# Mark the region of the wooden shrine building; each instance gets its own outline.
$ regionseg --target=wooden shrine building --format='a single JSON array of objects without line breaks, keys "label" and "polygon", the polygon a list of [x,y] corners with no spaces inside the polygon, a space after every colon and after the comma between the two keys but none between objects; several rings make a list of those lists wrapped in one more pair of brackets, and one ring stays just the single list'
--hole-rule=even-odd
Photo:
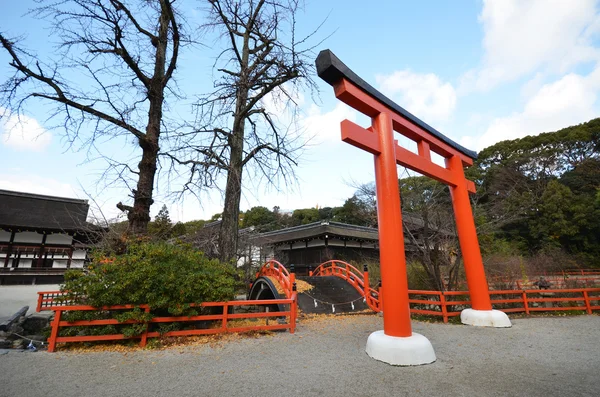
[{"label": "wooden shrine building", "polygon": [[315,267],[324,262],[334,259],[349,261],[378,260],[378,229],[329,221],[322,221],[260,234],[254,238],[254,245],[260,246],[263,256],[274,258],[287,266],[294,263],[297,274],[302,275],[308,274],[309,267]]},{"label": "wooden shrine building", "polygon": [[89,206],[86,200],[48,196],[28,193],[0,190],[0,284],[51,284],[63,282],[65,270],[72,268],[83,268],[86,257],[86,247],[101,229],[86,222]]},{"label": "wooden shrine building", "polygon": [[[262,263],[269,259],[273,258],[287,266],[294,264],[298,275],[307,275],[310,267],[314,268],[324,262],[334,259],[338,260],[359,262],[379,261],[379,229],[331,221],[321,221],[312,223],[259,234],[250,238],[253,254],[253,262]],[[424,223],[421,217],[411,214],[403,213],[403,226],[409,229],[413,235],[417,236],[424,232]],[[406,241],[405,248],[409,256],[417,247]],[[429,225],[430,231],[449,233],[443,230],[435,230],[434,225]],[[257,253],[261,257],[256,257]]]}]

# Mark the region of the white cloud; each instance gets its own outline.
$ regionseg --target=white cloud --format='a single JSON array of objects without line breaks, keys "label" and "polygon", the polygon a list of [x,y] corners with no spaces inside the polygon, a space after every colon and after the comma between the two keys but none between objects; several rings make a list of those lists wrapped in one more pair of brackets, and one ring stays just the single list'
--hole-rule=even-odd
[{"label": "white cloud", "polygon": [[12,169],[9,173],[0,174],[0,189],[23,192],[62,197],[75,198],[79,196],[78,191],[74,189],[72,185],[54,179],[31,174],[27,174],[20,171]]},{"label": "white cloud", "polygon": [[600,87],[600,68],[587,76],[583,76],[575,74],[569,74],[554,82],[542,86],[537,93],[528,100],[522,112],[518,112],[506,117],[497,118],[493,120],[485,133],[478,139],[477,146],[479,150],[491,145],[500,141],[521,138],[528,135],[536,135],[543,132],[549,132],[590,120],[598,114],[596,105],[597,91]]},{"label": "white cloud", "polygon": [[479,69],[470,71],[462,78],[461,91],[479,90],[483,91],[488,90],[503,82],[511,81],[539,70],[552,73],[564,73],[577,64],[600,60],[600,51],[593,46],[593,38],[600,30],[600,17],[597,11],[597,0],[566,1],[562,0],[506,0],[500,1],[484,0],[484,6],[479,18],[483,26],[484,34],[483,45],[485,53],[482,65]]},{"label": "white cloud", "polygon": [[422,74],[414,73],[408,70],[400,70],[388,75],[379,75],[375,77],[380,90],[403,107],[418,117],[429,123],[433,121],[446,121],[451,116],[456,106],[456,93],[454,88],[449,82],[444,82],[436,75],[431,73],[427,74]]},{"label": "white cloud", "polygon": [[340,123],[345,119],[356,122],[357,113],[350,107],[343,103],[337,103],[334,109],[330,112],[322,113],[321,108],[312,103],[305,118],[301,122],[303,129],[308,137],[313,139],[313,143],[317,144],[329,142],[341,142],[341,134]]},{"label": "white cloud", "polygon": [[0,109],[0,129],[2,132],[0,135],[0,142],[6,146],[17,150],[41,152],[49,145],[52,139],[52,134],[44,129],[35,119],[24,115],[19,116],[9,114],[7,110]]}]

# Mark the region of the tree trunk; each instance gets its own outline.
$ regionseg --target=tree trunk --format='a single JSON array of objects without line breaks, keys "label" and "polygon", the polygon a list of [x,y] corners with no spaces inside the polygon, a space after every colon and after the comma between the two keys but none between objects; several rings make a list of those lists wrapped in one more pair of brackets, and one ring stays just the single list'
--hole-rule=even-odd
[{"label": "tree trunk", "polygon": [[[133,191],[134,195],[134,204],[132,210],[128,212],[129,228],[129,232],[134,235],[139,235],[146,234],[149,221],[151,220],[150,215],[150,208],[153,203],[153,186],[157,167],[156,165],[159,148],[158,142],[159,128],[155,133],[157,137],[153,140],[147,139],[139,143],[143,150],[142,159],[138,165],[139,171],[139,177],[137,185],[137,189]],[[151,129],[149,124],[148,129]]]},{"label": "tree trunk", "polygon": [[219,257],[221,261],[228,262],[236,259],[238,238],[239,218],[239,211],[241,196],[242,176],[243,168],[242,163],[243,159],[244,129],[245,121],[241,120],[235,129],[230,139],[231,155],[226,186],[224,207],[219,237]]},{"label": "tree trunk", "polygon": [[156,45],[154,72],[148,88],[148,99],[149,103],[148,120],[145,137],[139,139],[139,145],[142,149],[142,159],[138,165],[139,177],[136,190],[133,190],[134,198],[133,208],[128,212],[129,232],[135,235],[146,234],[150,217],[150,208],[153,203],[153,189],[157,166],[157,160],[159,149],[159,139],[161,131],[162,107],[164,101],[165,77],[165,66],[168,41],[169,17],[165,4],[161,2],[161,14],[159,20],[158,38]]}]

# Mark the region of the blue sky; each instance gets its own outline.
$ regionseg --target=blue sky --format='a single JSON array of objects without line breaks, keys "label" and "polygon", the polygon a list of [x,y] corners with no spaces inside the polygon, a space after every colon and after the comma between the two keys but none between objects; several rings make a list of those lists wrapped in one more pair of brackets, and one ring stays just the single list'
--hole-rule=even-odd
[{"label": "blue sky", "polygon": [[[299,33],[310,33],[322,20],[327,19],[317,37],[331,35],[320,47],[330,49],[354,71],[396,102],[456,141],[473,150],[480,150],[498,141],[552,131],[597,117],[599,106],[597,98],[600,88],[599,1],[578,0],[416,1],[380,1],[370,8],[364,1],[306,1],[304,13],[299,18]],[[361,183],[374,180],[372,156],[340,141],[339,122],[346,118],[367,126],[369,121],[335,100],[331,87],[319,80],[320,98],[316,105],[306,93],[298,98],[302,106],[299,122],[306,137],[313,137],[297,169],[298,181],[292,186],[273,189],[246,176],[242,210],[258,205],[287,209],[341,205],[353,192],[352,182]],[[97,179],[106,165],[102,160],[87,162],[85,151],[68,148],[58,128],[47,131],[47,106],[31,101],[22,125],[7,117],[0,121],[0,188],[82,198],[92,195],[108,219],[117,216],[116,202],[127,201],[127,192],[117,183],[99,183]],[[44,57],[53,55],[52,43],[44,23],[24,15],[33,2],[25,0],[4,4],[0,16],[0,31],[10,36],[25,36],[24,44]],[[193,197],[173,203],[163,182],[159,182],[153,215],[166,203],[174,220],[205,219],[221,211],[222,197],[218,191],[203,192],[199,200]],[[198,92],[211,85],[211,53],[202,47],[184,52],[178,71],[179,82],[189,91]],[[116,140],[105,145],[105,152],[129,159],[135,154],[132,145]],[[182,1],[189,24],[193,25],[198,19],[197,2]],[[10,75],[6,54],[0,51],[0,82]],[[176,111],[184,113],[188,108],[181,107]]]}]

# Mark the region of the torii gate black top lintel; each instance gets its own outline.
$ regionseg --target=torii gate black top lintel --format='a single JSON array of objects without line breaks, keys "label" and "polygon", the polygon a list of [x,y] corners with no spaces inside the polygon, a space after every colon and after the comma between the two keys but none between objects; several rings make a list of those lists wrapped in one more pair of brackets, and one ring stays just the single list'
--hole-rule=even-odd
[{"label": "torii gate black top lintel", "polygon": [[329,84],[333,86],[343,79],[349,80],[363,91],[376,99],[409,121],[420,127],[459,152],[474,160],[477,158],[477,152],[467,149],[455,142],[409,112],[384,95],[361,78],[349,68],[330,50],[326,49],[321,51],[316,60],[317,75]]}]

